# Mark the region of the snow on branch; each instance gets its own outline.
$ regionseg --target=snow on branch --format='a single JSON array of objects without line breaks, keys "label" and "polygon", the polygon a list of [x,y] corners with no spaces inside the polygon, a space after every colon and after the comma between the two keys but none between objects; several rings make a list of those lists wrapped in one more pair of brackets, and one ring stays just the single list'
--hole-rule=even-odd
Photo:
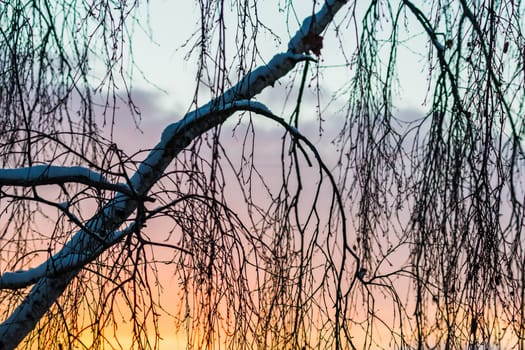
[{"label": "snow on branch", "polygon": [[97,247],[93,250],[71,251],[67,250],[62,250],[37,267],[26,270],[20,270],[13,272],[6,272],[0,276],[0,289],[17,289],[26,287],[33,284],[44,277],[54,277],[74,270],[92,261],[106,249],[120,241],[124,237],[132,232],[137,228],[134,222],[123,230],[118,230],[100,239],[102,244]]},{"label": "snow on branch", "polygon": [[[51,278],[79,268],[93,260],[110,246],[115,244],[124,237],[135,229],[135,225],[131,225],[123,231],[114,231],[109,234],[96,234],[96,232],[104,232],[106,228],[105,219],[112,217],[114,212],[127,212],[135,207],[131,205],[136,201],[127,201],[124,195],[121,195],[107,206],[100,217],[92,218],[85,227],[91,232],[81,231],[57,253],[35,268],[3,273],[0,277],[0,289],[19,289],[35,283],[42,278]],[[238,111],[254,111],[261,113],[271,114],[270,110],[262,103],[248,100],[242,100],[215,107],[212,109],[199,109],[198,118],[186,118],[168,128],[169,138],[180,142],[187,130],[197,130],[201,133],[234,113]],[[84,180],[95,181],[96,179],[107,184],[106,180],[100,174],[81,167],[47,167],[43,170],[41,166],[29,168],[13,169],[7,169],[10,176],[5,176],[6,169],[0,170],[0,185],[6,178],[5,184],[19,181],[25,184],[29,183],[48,184],[57,182],[45,182],[52,178],[56,180],[63,178],[83,178]],[[193,126],[192,123],[203,124],[198,122],[207,121],[204,125]],[[14,176],[23,177],[24,182]],[[91,237],[82,237],[86,234]]]},{"label": "snow on branch", "polygon": [[138,170],[131,179],[131,183],[138,193],[149,190],[150,186],[161,176],[165,168],[179,151],[204,132],[221,123],[228,117],[224,108],[235,101],[249,100],[266,88],[274,85],[276,81],[291,71],[299,61],[316,60],[307,53],[319,49],[308,46],[308,38],[317,36],[324,31],[337,13],[349,0],[327,0],[319,12],[305,19],[301,27],[290,41],[286,52],[277,54],[265,65],[259,67],[250,72],[235,85],[226,91],[222,95],[203,106],[185,115],[183,119],[166,127],[162,134],[161,140],[148,156],[141,164]]},{"label": "snow on branch", "polygon": [[[263,89],[269,86],[273,86],[276,81],[287,73],[299,62],[308,60],[315,61],[314,58],[308,55],[309,51],[317,55],[322,47],[322,37],[320,35],[332,21],[335,15],[349,0],[327,0],[319,12],[305,19],[299,29],[289,42],[287,52],[277,54],[265,65],[257,68],[249,73],[235,85],[218,98],[210,103],[213,105],[218,103],[227,104],[237,100],[249,99],[260,93]],[[320,39],[321,42],[315,42]]]},{"label": "snow on branch", "polygon": [[26,187],[33,186],[71,183],[80,183],[100,189],[105,189],[128,194],[131,194],[130,188],[124,184],[113,184],[106,179],[103,175],[85,167],[76,166],[35,165],[35,166],[12,169],[0,169],[0,186],[19,186]]}]

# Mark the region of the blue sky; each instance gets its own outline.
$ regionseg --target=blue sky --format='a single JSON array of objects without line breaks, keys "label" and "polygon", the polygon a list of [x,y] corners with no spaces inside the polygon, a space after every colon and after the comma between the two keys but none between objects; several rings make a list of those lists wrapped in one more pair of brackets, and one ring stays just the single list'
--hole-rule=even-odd
[{"label": "blue sky", "polygon": [[[149,82],[144,80],[140,71],[134,69],[135,87],[141,90],[148,90],[159,95],[157,102],[164,108],[177,112],[184,111],[188,108],[192,100],[196,85],[195,78],[196,66],[195,56],[186,61],[187,47],[181,47],[198,27],[199,11],[194,1],[176,1],[161,0],[150,2],[147,8],[142,4],[138,17],[145,19],[141,23],[142,27],[134,25],[132,45],[135,62]],[[426,84],[426,49],[423,35],[417,36],[420,31],[418,27],[409,34],[416,36],[399,49],[399,63],[398,67],[401,89],[396,103],[400,108],[419,109],[425,96]],[[260,49],[262,59],[270,59],[276,52],[285,50],[289,32],[293,34],[297,28],[296,21],[311,12],[311,2],[297,2],[297,18],[290,18],[288,29],[286,25],[286,13],[276,9],[277,1],[268,1],[268,6],[260,5],[260,17],[268,25],[283,39],[280,45],[274,42],[269,35],[261,32],[258,45]],[[326,96],[332,94],[346,82],[352,72],[344,64],[344,58],[339,54],[339,50],[332,26],[326,34],[320,65],[325,67],[320,82]],[[356,45],[352,35],[346,34],[344,45],[348,46],[347,52],[352,53]],[[145,34],[151,30],[153,41]],[[342,30],[351,33],[352,28]]]}]

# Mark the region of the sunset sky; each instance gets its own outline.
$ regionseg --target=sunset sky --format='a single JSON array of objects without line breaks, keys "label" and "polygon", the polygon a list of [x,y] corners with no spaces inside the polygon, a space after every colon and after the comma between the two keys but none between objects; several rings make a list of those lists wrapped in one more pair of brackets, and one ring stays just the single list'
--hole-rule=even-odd
[{"label": "sunset sky", "polygon": [[106,1],[0,0],[0,93],[0,282],[0,350],[22,348],[148,349],[211,348],[331,349],[336,348],[525,348],[525,182],[525,89],[525,2],[434,1],[258,0],[114,0]]},{"label": "sunset sky", "polygon": [[525,240],[525,186],[522,180],[525,163],[525,67],[523,24],[525,2],[484,2],[244,0],[62,1],[28,1],[0,2],[0,42],[8,49],[0,52],[0,130],[2,166],[0,170],[0,302],[0,347],[103,348],[237,348],[396,348],[478,347],[525,347]]}]

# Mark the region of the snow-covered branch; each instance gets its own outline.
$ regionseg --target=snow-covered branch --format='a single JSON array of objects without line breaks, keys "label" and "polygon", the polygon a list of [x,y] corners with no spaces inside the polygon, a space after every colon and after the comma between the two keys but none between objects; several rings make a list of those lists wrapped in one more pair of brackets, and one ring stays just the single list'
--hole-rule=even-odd
[{"label": "snow-covered branch", "polygon": [[[93,260],[105,250],[136,229],[134,224],[121,231],[114,231],[110,234],[96,234],[96,232],[105,232],[109,229],[101,227],[101,218],[110,216],[117,212],[127,212],[131,203],[128,198],[121,195],[119,200],[114,200],[111,205],[107,207],[103,217],[91,220],[87,226],[90,232],[81,231],[83,237],[88,234],[93,238],[94,234],[98,235],[95,240],[97,244],[93,246],[92,240],[83,239],[78,241],[73,239],[64,246],[62,250],[37,267],[26,270],[21,270],[13,272],[7,272],[0,276],[0,289],[16,289],[26,287],[36,282],[43,277],[53,277],[82,266]],[[251,111],[272,114],[263,103],[247,100],[243,100],[226,104],[222,108],[216,107],[212,110],[200,108],[197,112],[208,114],[201,114],[194,118],[186,118],[165,129],[164,137],[168,132],[172,138],[180,141],[184,133],[195,128],[191,123],[201,120],[206,121],[205,126],[197,129],[203,133],[204,129],[218,124],[228,116],[238,111]],[[91,181],[100,175],[94,172],[87,173],[85,168],[75,167],[76,169],[65,167],[54,167],[48,172],[44,172],[37,166],[32,168],[23,168],[19,175],[25,177],[26,183],[40,183],[47,180],[44,176],[52,176],[55,180],[60,178],[84,176],[84,180],[89,176]],[[10,175],[13,182],[18,181],[15,177],[16,172],[12,171]],[[8,175],[3,178],[9,180]],[[80,237],[78,233],[75,237]],[[41,171],[35,171],[35,168]]]},{"label": "snow-covered branch", "polygon": [[0,169],[0,186],[20,186],[25,187],[56,184],[60,185],[66,183],[80,183],[100,189],[105,189],[128,194],[132,194],[129,187],[124,184],[114,184],[108,181],[103,175],[85,167],[77,166],[34,165],[35,166],[12,169]]},{"label": "snow-covered branch", "polygon": [[110,234],[100,238],[101,244],[92,250],[86,250],[77,252],[62,250],[37,267],[26,270],[20,270],[13,272],[6,272],[0,276],[0,289],[17,289],[26,287],[45,277],[54,277],[79,268],[92,261],[106,249],[112,246],[131,233],[137,228],[134,222],[123,230],[119,230],[115,231]]}]

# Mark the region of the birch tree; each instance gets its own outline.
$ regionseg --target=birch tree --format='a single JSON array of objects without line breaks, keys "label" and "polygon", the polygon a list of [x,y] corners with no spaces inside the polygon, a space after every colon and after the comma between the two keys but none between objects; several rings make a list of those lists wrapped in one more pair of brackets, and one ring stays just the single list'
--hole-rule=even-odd
[{"label": "birch tree", "polygon": [[[128,154],[112,139],[116,102],[129,106],[129,122],[140,124],[141,112],[133,99],[132,54],[127,48],[131,24],[140,23],[138,1],[0,1],[0,66],[1,154],[0,187],[0,349],[122,347],[116,330],[124,317],[131,327],[132,348],[159,348],[159,315],[169,313],[160,302],[159,270],[168,265],[178,283],[172,297],[181,299],[172,320],[191,348],[316,349],[395,348],[485,348],[490,346],[525,349],[524,154],[523,90],[525,75],[524,4],[514,1],[378,1],[362,2],[343,0],[311,1],[311,15],[295,20],[299,1],[276,1],[273,5],[288,18],[289,37],[279,37],[260,16],[262,1],[194,1],[200,15],[194,35],[183,46],[198,65],[192,110],[166,126],[145,156]],[[420,116],[407,118],[398,107],[403,91],[401,68],[406,54],[416,55],[421,65],[412,73],[427,76]],[[322,94],[325,74],[333,67],[323,64],[328,42],[338,48],[340,67],[350,79],[329,98]],[[280,169],[270,177],[256,155],[267,141],[280,144]],[[260,121],[271,122],[282,131],[277,140],[258,140]],[[262,57],[260,31],[280,44],[274,56]],[[318,98],[314,114],[307,115],[303,98],[308,93]],[[280,101],[263,102],[263,92],[279,88]],[[232,133],[240,140],[240,149],[227,148]],[[148,225],[160,220],[165,230],[152,233]],[[317,126],[317,136],[305,127],[308,116]],[[202,90],[213,97],[201,104]],[[337,152],[327,156],[328,143]]]}]

